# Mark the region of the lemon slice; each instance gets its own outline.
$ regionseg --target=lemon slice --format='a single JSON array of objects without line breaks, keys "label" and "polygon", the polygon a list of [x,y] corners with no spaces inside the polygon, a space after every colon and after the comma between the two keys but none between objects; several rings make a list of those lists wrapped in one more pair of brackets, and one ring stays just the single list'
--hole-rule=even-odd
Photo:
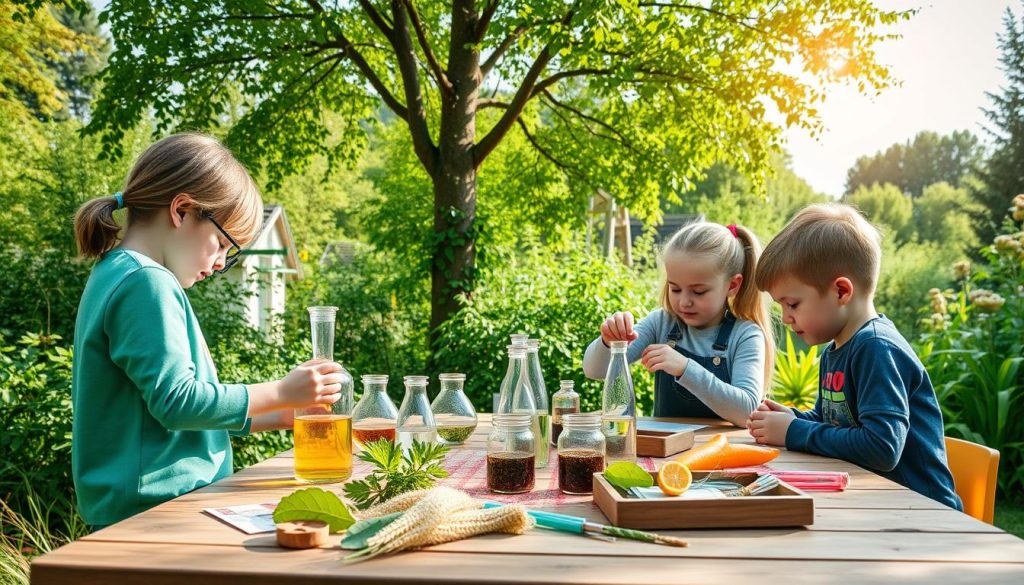
[{"label": "lemon slice", "polygon": [[659,487],[665,495],[672,496],[678,496],[685,492],[690,486],[692,482],[692,475],[688,467],[684,464],[677,461],[669,461],[663,465],[658,474],[657,481]]}]

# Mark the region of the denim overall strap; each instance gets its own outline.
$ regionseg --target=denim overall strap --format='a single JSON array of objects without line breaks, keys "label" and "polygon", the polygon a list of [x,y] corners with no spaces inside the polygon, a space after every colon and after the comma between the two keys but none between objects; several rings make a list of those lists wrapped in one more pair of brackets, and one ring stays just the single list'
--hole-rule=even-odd
[{"label": "denim overall strap", "polygon": [[[658,371],[655,377],[655,397],[654,416],[675,417],[722,418],[683,386],[677,383],[673,376],[663,371]],[[713,346],[713,356],[701,356],[676,345],[682,336],[678,323],[674,324],[668,336],[668,344],[681,354],[710,371],[714,376],[727,383],[732,382],[726,354],[729,338],[735,325],[736,317],[727,311]]]}]

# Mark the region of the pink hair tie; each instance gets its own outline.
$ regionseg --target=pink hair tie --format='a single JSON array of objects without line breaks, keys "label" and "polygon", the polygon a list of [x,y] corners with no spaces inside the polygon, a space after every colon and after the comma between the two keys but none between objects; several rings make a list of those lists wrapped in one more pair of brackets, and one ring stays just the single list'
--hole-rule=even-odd
[{"label": "pink hair tie", "polygon": [[739,237],[738,233],[737,226],[736,224],[728,224],[730,225],[726,226],[734,237],[734,238],[738,238]]}]

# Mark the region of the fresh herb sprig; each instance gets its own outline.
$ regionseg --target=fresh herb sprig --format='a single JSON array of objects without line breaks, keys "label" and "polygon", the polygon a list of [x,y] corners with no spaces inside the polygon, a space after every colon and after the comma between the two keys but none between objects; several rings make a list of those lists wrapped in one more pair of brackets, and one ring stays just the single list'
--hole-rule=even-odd
[{"label": "fresh herb sprig", "polygon": [[430,443],[424,443],[414,440],[410,449],[404,453],[401,446],[387,439],[383,439],[365,444],[363,451],[359,454],[359,458],[373,465],[375,469],[363,479],[349,482],[344,486],[345,494],[362,511],[374,505],[388,500],[402,493],[432,487],[437,479],[447,477],[448,473],[441,465],[449,449],[447,446]]}]

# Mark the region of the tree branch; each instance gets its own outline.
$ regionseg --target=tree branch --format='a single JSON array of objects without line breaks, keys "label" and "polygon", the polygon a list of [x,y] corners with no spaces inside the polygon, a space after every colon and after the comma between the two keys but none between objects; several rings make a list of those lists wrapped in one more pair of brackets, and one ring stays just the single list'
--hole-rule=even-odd
[{"label": "tree branch", "polygon": [[560,169],[566,172],[573,172],[572,168],[568,165],[559,161],[538,143],[534,136],[529,131],[522,119],[516,119],[518,124],[528,140],[537,151]]},{"label": "tree branch", "polygon": [[572,106],[559,101],[548,91],[544,89],[543,96],[552,104],[566,110],[572,113],[582,119],[593,123],[604,128],[617,137],[617,139],[590,131],[594,136],[614,140],[635,153],[639,155],[640,153],[620,131],[606,122],[587,114]]},{"label": "tree branch", "polygon": [[508,109],[510,106],[510,104],[501,100],[491,99],[482,99],[477,101],[477,110],[489,108],[497,108]]},{"label": "tree branch", "polygon": [[389,41],[392,37],[394,32],[392,27],[382,16],[376,9],[369,0],[359,0],[359,4],[370,19],[384,35]]},{"label": "tree branch", "polygon": [[499,0],[491,0],[482,12],[475,35],[477,42],[479,43],[483,41],[487,29],[496,11],[499,4]]},{"label": "tree branch", "polygon": [[533,97],[559,81],[566,78],[593,75],[605,75],[614,73],[614,69],[582,68],[580,69],[570,70],[559,72],[538,82],[533,92],[530,97]]},{"label": "tree branch", "polygon": [[525,26],[520,26],[507,36],[491,53],[481,66],[481,76],[486,77],[504,54],[527,29]]},{"label": "tree branch", "polygon": [[[337,37],[333,42],[326,45],[335,48],[341,49],[369,82],[385,103],[396,115],[404,120],[408,120],[409,114],[407,107],[397,100],[363,56],[347,38],[339,27],[335,25],[333,31]],[[307,0],[308,4],[316,11],[320,13],[326,12],[318,0]]]},{"label": "tree branch", "polygon": [[402,78],[408,111],[407,122],[413,143],[415,153],[431,177],[437,171],[438,149],[433,143],[430,135],[420,83],[418,70],[418,63],[410,35],[408,17],[405,7],[405,0],[391,0],[395,31],[394,41],[399,68]]},{"label": "tree branch", "polygon": [[[498,122],[473,148],[474,162],[477,168],[496,147],[504,137],[521,114],[527,103],[535,94],[533,93],[538,79],[552,57],[552,46],[550,41],[541,51],[526,74],[510,105]],[[561,20],[563,25],[569,25],[575,12],[575,8],[571,8]]]},{"label": "tree branch", "polygon": [[684,10],[693,10],[705,12],[723,18],[741,26],[770,38],[778,39],[780,38],[766,31],[747,23],[745,19],[739,16],[720,11],[712,8],[697,5],[673,3],[669,2],[639,2],[638,7],[649,7],[672,8]]},{"label": "tree branch", "polygon": [[442,91],[449,92],[451,89],[451,84],[445,72],[441,66],[432,49],[412,0],[403,0],[417,36],[420,45],[424,53],[431,71],[437,80],[438,84]]}]

